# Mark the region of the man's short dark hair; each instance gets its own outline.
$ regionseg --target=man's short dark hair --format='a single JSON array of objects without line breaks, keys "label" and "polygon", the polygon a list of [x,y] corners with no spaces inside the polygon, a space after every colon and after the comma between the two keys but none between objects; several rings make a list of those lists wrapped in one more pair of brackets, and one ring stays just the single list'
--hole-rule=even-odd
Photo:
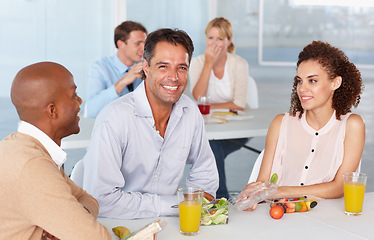
[{"label": "man's short dark hair", "polygon": [[129,39],[130,33],[133,31],[141,31],[147,34],[147,31],[143,25],[137,22],[131,21],[125,21],[116,27],[114,33],[114,41],[116,48],[118,48],[117,43],[118,40],[125,42]]},{"label": "man's short dark hair", "polygon": [[[147,36],[145,43],[144,50],[144,54],[143,56],[149,65],[151,60],[154,55],[154,50],[158,42],[165,42],[176,45],[180,44],[185,48],[188,54],[188,60],[190,64],[194,48],[193,43],[191,39],[187,33],[184,30],[166,28],[162,28],[151,33]],[[145,79],[144,71],[142,78]]]}]

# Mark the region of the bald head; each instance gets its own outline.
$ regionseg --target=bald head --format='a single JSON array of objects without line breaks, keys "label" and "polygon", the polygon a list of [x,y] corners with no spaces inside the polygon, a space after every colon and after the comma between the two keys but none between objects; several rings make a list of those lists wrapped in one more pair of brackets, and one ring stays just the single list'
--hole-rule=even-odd
[{"label": "bald head", "polygon": [[59,64],[51,62],[42,62],[30,65],[20,70],[14,78],[11,89],[11,98],[12,102],[16,108],[20,119],[32,123],[39,120],[42,116],[43,111],[49,103],[53,102],[58,98],[60,86],[67,78],[73,78],[72,74],[64,67]]}]

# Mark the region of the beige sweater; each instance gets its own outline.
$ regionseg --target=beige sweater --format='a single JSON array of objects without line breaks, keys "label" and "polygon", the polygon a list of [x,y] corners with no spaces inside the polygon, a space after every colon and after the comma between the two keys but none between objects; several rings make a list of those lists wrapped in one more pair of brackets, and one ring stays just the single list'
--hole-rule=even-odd
[{"label": "beige sweater", "polygon": [[[232,101],[238,106],[245,108],[247,107],[247,99],[249,79],[249,67],[247,61],[243,58],[235,54],[227,53],[227,59],[228,69],[231,87],[231,91]],[[199,55],[199,56],[192,58],[191,64],[189,72],[190,89],[191,93],[199,79],[203,69],[205,61],[205,55]]]},{"label": "beige sweater", "polygon": [[98,213],[98,202],[90,195],[72,181],[66,175],[63,170],[59,170],[57,166],[41,143],[31,136],[20,133],[15,133],[10,135],[0,142],[0,204],[1,208],[0,213],[0,239],[41,239],[43,229],[60,239],[72,240],[77,239],[81,240],[86,239],[111,239],[109,231],[96,220]]}]

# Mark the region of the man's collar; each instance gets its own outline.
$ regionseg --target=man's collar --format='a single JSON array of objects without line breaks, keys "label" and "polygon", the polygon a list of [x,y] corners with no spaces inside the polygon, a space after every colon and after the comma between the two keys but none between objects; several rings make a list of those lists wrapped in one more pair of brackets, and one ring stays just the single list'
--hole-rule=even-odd
[{"label": "man's collar", "polygon": [[22,120],[19,124],[18,128],[18,132],[29,135],[33,137],[39,141],[46,149],[50,155],[52,159],[58,166],[59,169],[66,160],[66,154],[50,137],[42,131],[33,125]]},{"label": "man's collar", "polygon": [[125,70],[131,69],[131,68],[135,63],[133,65],[129,66],[126,65],[119,59],[117,53],[114,58],[114,62],[115,66],[119,71],[119,72],[123,72],[123,73],[127,71]]},{"label": "man's collar", "polygon": [[153,118],[152,111],[147,97],[146,94],[144,81],[142,81],[139,85],[134,91],[133,93],[134,99],[134,107],[135,115],[137,116],[144,117]]}]

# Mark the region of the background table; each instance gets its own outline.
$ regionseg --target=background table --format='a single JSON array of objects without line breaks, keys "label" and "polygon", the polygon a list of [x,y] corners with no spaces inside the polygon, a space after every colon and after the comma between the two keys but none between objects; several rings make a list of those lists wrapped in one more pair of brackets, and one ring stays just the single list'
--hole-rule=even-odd
[{"label": "background table", "polygon": [[[321,200],[315,208],[307,212],[301,213],[289,213],[284,215],[281,219],[277,220],[272,219],[269,214],[270,204],[260,204],[256,210],[252,212],[238,212],[234,208],[230,209],[229,218],[229,224],[225,225],[207,226],[202,226],[198,235],[194,237],[184,236],[179,233],[179,221],[178,217],[166,217],[168,224],[164,230],[157,235],[157,240],[182,239],[226,239],[230,240],[237,239],[272,239],[276,240],[281,239],[337,239],[341,240],[374,239],[374,191],[365,195],[363,214],[360,216],[348,216],[344,214],[344,198],[337,199]],[[111,228],[118,226],[126,226],[131,231],[135,231],[160,218],[147,219],[127,220],[100,218],[98,220],[111,231]],[[112,233],[113,239],[120,239],[118,238]]]},{"label": "background table", "polygon": [[[271,122],[276,115],[276,114],[283,113],[288,110],[280,107],[273,107],[275,108],[270,108],[248,109],[244,112],[246,116],[250,116],[251,118],[240,120],[232,120],[226,123],[221,124],[213,123],[207,123],[206,125],[207,138],[210,140],[226,139],[245,138],[260,136],[266,136],[268,128]],[[86,118],[82,117],[80,121],[80,133],[72,135],[62,139],[61,146],[64,150],[65,149],[88,148],[90,139],[95,120],[94,118]]]},{"label": "background table", "polygon": [[91,118],[81,117],[80,120],[79,124],[80,128],[80,132],[78,134],[74,134],[69,136],[62,139],[61,144],[61,148],[64,149],[72,149],[87,148],[89,145],[92,130],[95,122],[95,118]]},{"label": "background table", "polygon": [[261,136],[266,136],[269,127],[271,122],[277,114],[283,113],[288,110],[283,107],[275,107],[271,108],[246,109],[244,112],[244,116],[248,117],[247,119],[239,120],[230,120],[229,122],[220,124],[214,123],[208,123],[205,125],[207,134],[207,138],[210,140],[235,139],[236,138],[247,138]]}]

